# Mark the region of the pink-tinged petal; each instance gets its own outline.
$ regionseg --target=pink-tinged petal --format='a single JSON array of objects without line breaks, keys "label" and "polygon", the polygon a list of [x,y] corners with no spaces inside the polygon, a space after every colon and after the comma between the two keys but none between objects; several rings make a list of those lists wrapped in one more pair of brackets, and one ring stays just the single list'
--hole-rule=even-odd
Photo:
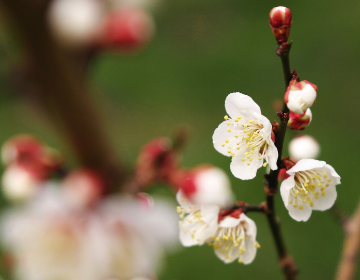
[{"label": "pink-tinged petal", "polygon": [[293,204],[289,204],[287,208],[289,211],[290,216],[295,220],[298,221],[306,221],[310,218],[312,211],[312,209],[308,203],[305,203],[301,205],[303,205],[303,209],[299,209],[299,205],[298,207],[294,207]]},{"label": "pink-tinged petal", "polygon": [[287,174],[291,175],[295,173],[295,172],[304,171],[317,168],[321,168],[325,166],[326,164],[326,162],[312,159],[301,159],[303,160],[299,160],[292,168],[287,171]]},{"label": "pink-tinged petal", "polygon": [[234,119],[238,117],[238,116],[242,116],[248,118],[248,119],[252,119],[254,115],[254,113],[257,113],[261,115],[261,111],[259,106],[254,102],[252,98],[248,96],[238,92],[234,92],[236,93],[230,93],[227,97],[225,101],[225,107],[227,112],[230,117]]},{"label": "pink-tinged petal", "polygon": [[294,175],[291,175],[291,176],[283,181],[280,188],[280,191],[282,199],[285,205],[285,207],[288,207],[289,205],[289,197],[290,191],[295,185]]},{"label": "pink-tinged petal", "polygon": [[250,264],[254,259],[256,255],[257,249],[256,245],[255,247],[255,243],[256,241],[252,237],[246,236],[245,241],[245,247],[246,251],[242,254],[242,260],[245,265]]},{"label": "pink-tinged petal", "polygon": [[226,218],[222,220],[219,224],[219,227],[222,228],[230,228],[238,226],[240,222],[240,218],[237,219],[232,217],[226,217]]},{"label": "pink-tinged petal", "polygon": [[325,189],[325,196],[323,196],[320,194],[317,199],[313,199],[314,203],[314,205],[313,210],[317,210],[324,211],[330,209],[333,205],[334,204],[337,197],[337,194],[336,189],[334,184],[331,185]]},{"label": "pink-tinged petal", "polygon": [[234,157],[230,165],[230,168],[233,175],[238,178],[243,180],[247,180],[255,178],[257,171],[262,165],[262,161],[255,158],[254,160],[250,162],[250,166],[245,163],[249,161],[242,161],[241,159],[241,155],[238,156]]},{"label": "pink-tinged petal", "polygon": [[341,178],[334,169],[331,165],[327,164],[325,166],[326,171],[333,177],[336,183],[336,185],[339,184],[341,184],[340,180]]},{"label": "pink-tinged petal", "polygon": [[[234,125],[229,126],[228,124],[227,126],[227,121],[223,121],[215,130],[212,138],[215,149],[222,154],[226,156],[232,155],[228,153],[228,151],[227,147],[228,147],[227,143],[225,143],[225,141],[231,139],[235,139],[234,137],[236,133],[236,130],[234,129]],[[228,129],[231,129],[231,132],[228,131]],[[224,147],[221,145],[225,144],[225,146]]]}]

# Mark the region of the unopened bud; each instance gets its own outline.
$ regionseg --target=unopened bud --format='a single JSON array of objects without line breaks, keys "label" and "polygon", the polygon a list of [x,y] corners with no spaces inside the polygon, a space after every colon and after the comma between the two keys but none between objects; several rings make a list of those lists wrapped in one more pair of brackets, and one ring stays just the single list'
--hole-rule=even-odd
[{"label": "unopened bud", "polygon": [[101,23],[103,11],[100,1],[94,0],[53,0],[49,9],[48,20],[51,30],[58,41],[62,44],[68,47],[80,47],[88,45],[93,41]]},{"label": "unopened bud", "polygon": [[100,42],[104,47],[121,50],[132,50],[137,49],[145,45],[151,38],[154,32],[154,22],[150,14],[141,9],[131,8],[122,8],[106,16],[104,25],[103,34],[101,35]]},{"label": "unopened bud", "polygon": [[312,137],[308,135],[300,135],[292,140],[289,144],[289,154],[291,158],[298,161],[298,160],[305,159],[316,159],[319,155],[320,151],[320,147],[318,142]]},{"label": "unopened bud", "polygon": [[289,176],[291,176],[286,173],[287,169],[285,168],[283,168],[279,170],[278,179],[279,182],[281,182],[289,177]]},{"label": "unopened bud", "polygon": [[232,192],[230,186],[230,182],[226,174],[221,169],[207,165],[202,165],[184,172],[183,176],[179,177],[178,184],[179,191],[178,194],[178,200],[182,196],[191,201],[192,204],[199,205],[217,205],[220,207],[224,207],[232,201]]},{"label": "unopened bud", "polygon": [[284,100],[289,110],[295,113],[299,114],[303,114],[309,108],[314,105],[316,100],[317,92],[318,87],[315,85],[305,80],[298,82],[296,80],[292,80],[289,85],[284,96]]},{"label": "unopened bud", "polygon": [[291,111],[290,111],[289,115],[288,128],[294,130],[302,130],[306,128],[311,122],[312,118],[312,114],[310,109],[307,109],[305,114],[298,114]]},{"label": "unopened bud", "polygon": [[13,202],[24,202],[32,198],[37,193],[40,188],[42,180],[35,174],[30,171],[32,170],[27,170],[21,166],[16,164],[11,164],[13,165],[8,166],[4,172],[2,178],[2,189],[4,196],[8,199]]},{"label": "unopened bud", "polygon": [[287,8],[282,6],[278,6],[280,7],[274,7],[270,12],[269,17],[269,21],[272,31],[275,36],[278,43],[279,44],[280,44],[287,41],[289,36],[291,24],[292,24],[292,17],[290,9]]},{"label": "unopened bud", "polygon": [[104,181],[99,174],[94,171],[87,169],[79,169],[81,170],[76,170],[69,173],[62,183],[62,186],[65,194],[71,204],[76,207],[82,208],[93,205],[95,203],[101,198],[104,192]]}]

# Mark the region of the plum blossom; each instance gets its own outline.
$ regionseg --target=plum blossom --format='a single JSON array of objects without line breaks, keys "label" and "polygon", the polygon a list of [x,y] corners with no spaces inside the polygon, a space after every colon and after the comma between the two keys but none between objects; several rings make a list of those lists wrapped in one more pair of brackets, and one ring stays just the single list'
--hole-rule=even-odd
[{"label": "plum blossom", "polygon": [[304,114],[308,108],[314,105],[316,100],[317,92],[318,87],[315,85],[305,80],[302,81],[292,80],[289,85],[284,96],[284,100],[289,110],[295,113],[300,114]]},{"label": "plum blossom", "polygon": [[337,198],[336,185],[340,184],[340,177],[336,172],[333,167],[329,165],[325,162],[312,159],[301,159],[292,168],[287,171],[289,177],[282,182],[280,190],[285,206],[288,210],[291,217],[297,221],[307,221],[310,217],[313,209],[323,211],[331,208]]},{"label": "plum blossom", "polygon": [[143,276],[147,277],[153,274],[158,266],[163,250],[162,245],[170,246],[176,238],[176,217],[167,203],[161,203],[152,208],[139,207],[138,201],[132,198],[118,196],[108,197],[91,208],[78,209],[70,204],[59,188],[52,186],[46,186],[36,198],[23,207],[11,211],[4,216],[1,225],[4,245],[15,258],[15,279],[30,280],[72,280],[127,279]]},{"label": "plum blossom", "polygon": [[257,169],[268,164],[272,170],[276,170],[277,166],[278,152],[272,139],[272,126],[270,122],[265,116],[261,115],[260,107],[254,102],[252,98],[246,95],[236,92],[228,95],[225,101],[225,106],[227,113],[231,117],[225,116],[225,121],[220,124],[213,134],[213,143],[216,150],[224,155],[233,157],[230,168],[234,176],[243,180],[252,179],[256,176]]},{"label": "plum blossom", "polygon": [[183,246],[189,247],[190,246],[207,244],[213,247],[216,254],[220,259],[226,263],[234,262],[237,259],[239,263],[249,264],[254,260],[257,250],[260,246],[256,241],[256,237],[257,229],[255,223],[244,214],[237,210],[221,210],[217,205],[193,205],[178,193],[177,197],[180,205],[178,209],[180,216],[179,226],[180,228],[180,240]]}]

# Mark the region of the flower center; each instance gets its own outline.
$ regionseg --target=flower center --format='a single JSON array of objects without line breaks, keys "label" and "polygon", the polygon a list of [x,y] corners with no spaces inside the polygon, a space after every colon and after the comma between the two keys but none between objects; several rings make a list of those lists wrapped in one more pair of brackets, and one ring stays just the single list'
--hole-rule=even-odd
[{"label": "flower center", "polygon": [[200,238],[197,237],[197,233],[209,226],[203,221],[200,209],[194,210],[190,212],[190,213],[183,208],[179,206],[178,205],[177,210],[177,211],[181,220],[179,222],[179,228],[182,229],[184,225],[185,222],[188,222],[190,224],[194,224],[194,226],[185,229],[184,232],[186,234],[191,234],[191,238],[194,239],[196,238],[197,241],[200,241]]},{"label": "flower center", "polygon": [[329,185],[332,179],[331,178],[327,179],[328,175],[325,170],[321,169],[311,169],[313,170],[301,171],[295,173],[295,187],[291,189],[291,194],[293,195],[293,199],[288,202],[293,205],[294,208],[299,207],[300,211],[304,208],[303,204],[309,203],[310,207],[314,206],[313,198],[318,199],[320,194],[325,197],[326,193],[326,189]]},{"label": "flower center", "polygon": [[227,116],[223,117],[227,122],[228,127],[227,132],[231,133],[232,131],[233,136],[225,140],[225,143],[222,143],[222,147],[227,147],[229,153],[233,157],[240,152],[245,155],[240,159],[248,165],[250,165],[253,160],[263,160],[267,161],[262,165],[266,167],[268,160],[266,153],[268,146],[266,139],[259,133],[263,129],[263,125],[256,120],[250,120],[244,117],[240,116],[235,119],[232,119]]},{"label": "flower center", "polygon": [[[225,255],[225,258],[231,261],[237,258],[239,263],[242,263],[242,255],[246,251],[245,247],[246,235],[245,222],[240,222],[238,226],[230,228],[219,228],[216,233],[216,234],[212,236],[212,242],[207,243],[209,246],[213,246],[214,250],[220,249],[220,252]],[[260,244],[255,241],[253,246],[260,248]],[[251,240],[247,239],[247,243]]]}]

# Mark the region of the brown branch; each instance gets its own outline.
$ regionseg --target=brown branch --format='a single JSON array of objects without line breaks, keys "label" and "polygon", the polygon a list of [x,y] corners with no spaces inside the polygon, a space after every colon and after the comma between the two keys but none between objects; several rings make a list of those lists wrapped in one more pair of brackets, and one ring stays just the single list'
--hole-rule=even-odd
[{"label": "brown branch", "polygon": [[[284,102],[283,111],[277,114],[282,116],[280,124],[276,135],[275,144],[279,155],[277,163],[278,169],[276,170],[271,170],[270,174],[266,175],[267,182],[265,184],[266,200],[268,211],[266,215],[276,247],[278,255],[280,267],[282,268],[286,280],[292,280],[296,279],[297,271],[296,265],[291,257],[287,252],[281,232],[280,227],[280,223],[275,214],[274,196],[278,191],[278,176],[282,159],[283,144],[288,120],[285,116],[290,112]],[[289,61],[289,53],[291,45],[291,41],[290,44],[284,43],[280,47],[282,51],[277,53],[281,58],[283,68],[285,85],[285,91],[292,77]]]},{"label": "brown branch", "polygon": [[39,98],[43,106],[52,112],[59,120],[70,144],[75,152],[81,164],[85,167],[91,168],[102,174],[107,181],[109,189],[119,186],[124,178],[124,172],[109,145],[103,130],[103,126],[91,100],[79,69],[67,53],[56,44],[47,28],[46,16],[47,0],[0,0],[5,8],[24,42],[25,48],[30,58],[35,78],[40,86]]},{"label": "brown branch", "polygon": [[353,216],[349,220],[347,226],[347,232],[344,244],[342,256],[338,269],[336,279],[339,280],[348,280],[355,279],[358,260],[359,259],[360,245],[360,203],[359,203],[356,211]]}]

